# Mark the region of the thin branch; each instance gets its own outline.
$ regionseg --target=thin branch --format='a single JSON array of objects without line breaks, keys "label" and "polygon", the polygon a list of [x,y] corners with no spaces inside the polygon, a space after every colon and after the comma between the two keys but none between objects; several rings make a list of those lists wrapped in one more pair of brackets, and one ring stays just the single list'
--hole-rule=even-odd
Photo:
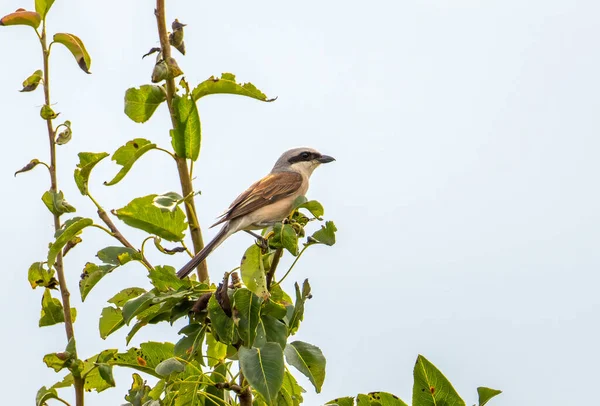
[{"label": "thin branch", "polygon": [[267,290],[269,290],[271,286],[272,281],[275,274],[276,269],[278,265],[283,252],[283,248],[277,248],[274,254],[274,257],[270,268],[269,271],[266,276]]},{"label": "thin branch", "polygon": [[283,281],[289,274],[292,270],[302,255],[305,251],[310,245],[306,245],[300,252],[288,270],[281,279],[275,284],[280,285]]},{"label": "thin branch", "polygon": [[[171,51],[166,24],[165,0],[157,0],[156,3],[155,15],[157,20],[157,25],[163,58],[167,61],[171,56]],[[185,201],[186,212],[188,220],[189,228],[195,252],[197,253],[204,248],[204,244],[201,229],[197,220],[195,204],[193,198]],[[183,196],[187,196],[194,191],[187,162],[184,157],[175,156]],[[176,128],[178,121],[174,110],[172,101],[175,90],[175,82],[173,77],[166,78],[166,99],[171,118],[172,128]],[[206,261],[202,261],[197,268],[199,281],[209,283],[208,267],[207,269]]]},{"label": "thin branch", "polygon": [[[62,252],[59,251],[54,265],[59,283],[59,288],[61,295],[67,341],[70,341],[74,336],[73,320],[71,316],[70,293],[67,286],[64,270]],[[51,106],[50,97],[49,62],[50,52],[47,45],[45,19],[44,20],[41,34],[39,37],[43,55],[43,69],[44,77],[43,84],[45,105]],[[56,151],[55,134],[52,123],[52,119],[48,118],[46,121],[49,140],[50,156],[50,163],[49,168],[51,184],[50,189],[54,193],[58,192]],[[74,383],[76,406],[84,406],[84,382],[81,376],[74,376]],[[61,228],[60,216],[54,213],[53,217],[55,232]]]},{"label": "thin branch", "polygon": [[243,374],[240,369],[239,382],[239,384],[243,389],[240,391],[238,399],[239,399],[240,406],[252,406],[252,393],[250,387],[251,386],[246,385],[247,383]]}]

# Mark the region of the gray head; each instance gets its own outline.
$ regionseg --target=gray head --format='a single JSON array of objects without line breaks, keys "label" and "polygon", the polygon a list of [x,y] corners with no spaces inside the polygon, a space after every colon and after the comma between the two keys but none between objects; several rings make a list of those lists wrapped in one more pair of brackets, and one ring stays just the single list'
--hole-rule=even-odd
[{"label": "gray head", "polygon": [[275,164],[273,168],[272,172],[291,171],[299,172],[309,176],[311,175],[315,168],[324,163],[328,163],[335,160],[333,157],[321,154],[317,150],[306,147],[297,148],[291,149],[282,154]]}]

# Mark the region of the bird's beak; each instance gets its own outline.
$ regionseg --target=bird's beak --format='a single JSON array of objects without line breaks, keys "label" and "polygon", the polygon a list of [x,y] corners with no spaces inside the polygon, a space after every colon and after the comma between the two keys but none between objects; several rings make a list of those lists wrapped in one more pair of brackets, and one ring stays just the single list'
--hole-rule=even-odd
[{"label": "bird's beak", "polygon": [[320,163],[325,164],[323,163],[328,163],[336,160],[332,157],[327,155],[322,155],[316,160]]}]

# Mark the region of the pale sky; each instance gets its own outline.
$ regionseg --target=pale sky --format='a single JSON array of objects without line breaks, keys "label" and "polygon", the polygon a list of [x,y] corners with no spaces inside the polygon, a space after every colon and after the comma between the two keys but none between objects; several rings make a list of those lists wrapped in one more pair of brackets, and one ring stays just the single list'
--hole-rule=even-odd
[{"label": "pale sky", "polygon": [[[468,404],[476,403],[476,386],[487,386],[505,391],[489,405],[587,405],[598,376],[600,229],[599,154],[600,104],[599,2],[581,0],[403,1],[306,1],[301,4],[277,1],[167,2],[168,18],[186,22],[186,58],[174,53],[190,84],[229,71],[279,100],[270,104],[236,96],[214,95],[199,101],[203,132],[202,149],[195,182],[200,223],[207,227],[245,187],[268,172],[281,152],[294,146],[311,146],[338,159],[314,172],[308,198],[320,200],[339,230],[335,247],[311,247],[287,281],[310,279],[314,298],[307,303],[305,319],[296,338],[319,346],[327,358],[327,379],[319,396],[298,372],[307,405],[319,405],[336,397],[379,390],[393,392],[410,404],[413,364],[422,353],[448,377]],[[42,92],[18,94],[22,80],[42,65],[37,39],[29,27],[0,27],[0,47],[3,57],[0,84],[5,151],[0,174],[7,195],[0,202],[5,221],[2,242],[5,250],[4,287],[0,305],[4,311],[2,387],[15,389],[3,396],[7,405],[31,405],[40,386],[51,385],[62,377],[41,363],[44,354],[64,349],[64,326],[37,328],[42,290],[32,291],[27,281],[28,265],[45,257],[52,234],[51,217],[39,199],[49,184],[42,168],[13,179],[13,173],[34,157],[47,159],[45,124],[38,116]],[[60,187],[81,216],[95,217],[94,207],[78,193],[71,176],[80,151],[113,151],[136,136],[170,147],[168,113],[163,105],[146,125],[136,124],[123,114],[124,90],[150,82],[153,59],[140,57],[158,43],[152,1],[100,2],[57,0],[49,15],[49,32],[73,32],[83,40],[92,58],[91,75],[82,73],[67,50],[54,47],[51,66],[53,108],[73,123],[73,141],[59,148]],[[98,335],[98,318],[107,299],[125,286],[149,287],[143,266],[131,263],[103,279],[81,305],[77,286],[82,267],[105,245],[116,245],[98,230],[86,230],[83,243],[66,257],[66,267],[74,304],[80,314],[75,325],[80,356],[86,358],[105,348],[126,349],[124,328],[103,341]],[[117,186],[103,186],[119,169],[106,159],[92,174],[90,190],[107,209],[118,209],[136,196],[179,190],[175,167],[164,155],[150,152]],[[213,281],[235,266],[252,238],[236,234],[207,260]],[[87,405],[119,405],[131,384],[131,370],[115,368],[118,388],[86,395]],[[132,341],[177,341],[178,328],[165,323],[143,329]],[[33,7],[33,0],[2,0],[0,14]],[[186,259],[152,255],[153,259],[179,267]],[[120,224],[121,230],[138,245],[143,234]],[[62,390],[65,399],[72,399],[72,390]],[[210,239],[216,230],[203,230]]]}]

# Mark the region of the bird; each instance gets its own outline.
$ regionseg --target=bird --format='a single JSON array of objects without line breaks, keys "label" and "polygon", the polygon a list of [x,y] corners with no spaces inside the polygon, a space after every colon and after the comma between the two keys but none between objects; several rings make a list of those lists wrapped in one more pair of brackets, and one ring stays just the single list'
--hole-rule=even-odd
[{"label": "bird", "polygon": [[306,194],[309,187],[309,179],[315,169],[322,164],[336,161],[333,157],[322,154],[314,149],[305,147],[291,149],[283,153],[276,162],[270,173],[253,184],[236,198],[226,211],[218,219],[210,228],[223,224],[222,228],[212,240],[186,264],[176,274],[181,280],[188,275],[201,263],[224,241],[233,234],[242,230],[256,236],[252,231],[266,228],[284,220],[291,213],[295,199]]}]

